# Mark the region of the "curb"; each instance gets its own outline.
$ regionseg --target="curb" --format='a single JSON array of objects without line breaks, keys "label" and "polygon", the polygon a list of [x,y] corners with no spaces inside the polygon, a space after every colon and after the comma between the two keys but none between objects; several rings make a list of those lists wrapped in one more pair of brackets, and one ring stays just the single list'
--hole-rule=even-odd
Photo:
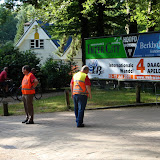
[{"label": "curb", "polygon": [[160,103],[138,103],[134,104],[125,105],[115,106],[110,106],[106,107],[94,108],[89,108],[84,110],[95,110],[106,109],[110,109],[123,108],[134,107],[145,106],[158,105],[160,104]]}]

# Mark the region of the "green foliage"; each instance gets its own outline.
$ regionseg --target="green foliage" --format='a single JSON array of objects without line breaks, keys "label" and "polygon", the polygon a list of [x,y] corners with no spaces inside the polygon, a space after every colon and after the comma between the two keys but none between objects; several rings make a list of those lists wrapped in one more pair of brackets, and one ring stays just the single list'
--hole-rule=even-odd
[{"label": "green foliage", "polygon": [[35,6],[34,7],[36,8],[40,8],[41,4],[43,1],[44,0],[18,0],[24,4],[29,5]]},{"label": "green foliage", "polygon": [[[97,2],[97,0],[86,0],[86,3],[83,3],[83,10],[81,13],[79,1],[77,0],[68,0],[64,1],[60,0],[57,0],[53,1],[49,0],[45,2],[44,2],[41,8],[37,12],[39,16],[39,18],[43,20],[45,22],[49,22],[55,24],[49,29],[51,30],[50,34],[52,34],[52,36],[56,38],[65,34],[68,36],[71,35],[76,36],[82,33],[82,22],[80,18],[80,14],[83,13],[83,17],[87,19],[88,21],[88,26],[86,23],[86,28],[89,32],[89,36],[97,36],[101,30],[104,30],[104,35],[113,34],[113,31],[115,31],[121,28],[123,28],[123,33],[125,30],[124,31],[125,22],[125,15],[122,11],[124,8],[121,1],[113,0],[107,2],[103,0]],[[102,17],[98,11],[102,10],[103,13]],[[102,19],[102,26],[99,26],[101,21]],[[100,9],[99,8],[98,4],[102,4],[100,8]]]},{"label": "green foliage", "polygon": [[[160,29],[159,25],[160,19],[159,15],[160,11],[160,2],[155,0],[145,0],[147,1],[141,0],[136,1],[134,0],[129,0],[125,3],[127,3],[130,9],[130,21],[137,21],[138,27],[140,29],[139,32],[146,32],[148,28],[152,28],[153,26],[153,30],[151,31],[158,31]],[[145,28],[143,27],[144,25],[145,27]]]},{"label": "green foliage", "polygon": [[44,65],[45,66],[42,66],[41,70],[43,74],[44,75],[46,75],[43,77],[47,77],[46,79],[46,83],[49,89],[50,88],[60,88],[64,87],[69,86],[72,76],[71,71],[72,73],[72,65],[74,65],[70,62],[56,61],[55,61],[51,58],[49,58]]},{"label": "green foliage", "polygon": [[35,8],[31,5],[27,5],[29,6],[22,6],[20,7],[20,11],[18,13],[16,17],[18,20],[17,27],[16,25],[17,29],[17,33],[14,40],[15,45],[24,33],[24,23],[25,23],[35,18],[36,14],[35,16]]},{"label": "green foliage", "polygon": [[15,37],[14,41],[16,44],[22,35],[23,35],[24,31],[24,23],[25,23],[27,19],[26,14],[24,10],[21,10],[17,16],[18,20],[17,27],[17,33]]},{"label": "green foliage", "polygon": [[[151,28],[155,29],[155,31],[160,29],[160,15],[159,17],[160,9],[160,2],[156,0],[112,0],[108,1],[104,0],[85,0],[81,1],[75,0],[45,0],[47,1],[39,0],[19,0],[24,3],[22,4],[28,7],[30,3],[33,8],[28,9],[29,15],[27,12],[27,16],[30,15],[30,18],[36,18],[41,19],[44,23],[49,22],[55,24],[50,27],[52,37],[60,39],[59,38],[64,35],[64,34],[68,36],[72,35],[73,36],[82,35],[83,30],[82,29],[82,20],[80,17],[83,13],[83,18],[87,18],[86,28],[89,37],[98,36],[103,34],[104,36],[108,35],[119,34],[125,34],[125,28],[126,24],[134,22],[138,25],[139,32],[143,32],[146,31],[146,28]],[[6,0],[10,5],[14,4],[17,0]],[[36,8],[37,16],[35,13],[34,6]],[[129,13],[127,13],[128,11],[129,8]],[[22,8],[19,9],[22,10]]]},{"label": "green foliage", "polygon": [[20,85],[21,82],[24,75],[23,75],[21,70],[24,65],[28,65],[32,68],[39,68],[39,65],[40,59],[36,57],[36,56],[33,52],[29,51],[23,52],[19,52],[19,50],[15,48],[14,49],[13,43],[9,42],[0,48],[0,71],[2,71],[4,67],[8,67],[9,68],[8,77],[12,79],[13,79],[14,83],[17,83],[15,84]]},{"label": "green foliage", "polygon": [[16,4],[17,0],[4,0],[5,3],[3,4],[7,9],[14,10],[14,7],[18,6],[17,7],[19,6]]},{"label": "green foliage", "polygon": [[79,39],[76,37],[72,37],[72,42],[70,48],[71,48],[69,53],[67,55],[67,59],[72,62],[73,62],[74,55],[75,57],[78,53],[81,46],[81,39]]},{"label": "green foliage", "polygon": [[15,14],[13,13],[9,10],[1,6],[0,7],[0,45],[1,45],[7,42],[8,41],[13,41],[16,33],[16,29],[17,19],[15,18]]},{"label": "green foliage", "polygon": [[[93,36],[98,36],[111,35],[115,34],[115,32],[119,34],[121,34],[125,33],[125,29],[124,31],[126,20],[126,14],[123,13],[124,8],[125,9],[123,5],[123,1],[117,0],[103,1],[105,0],[86,0],[85,4],[84,2],[83,4],[84,10],[82,11],[83,15],[84,16],[88,19],[89,25],[88,23],[90,33],[90,37]],[[99,32],[101,32],[101,30],[104,30],[104,35],[100,35]],[[119,33],[118,32],[119,30]]]},{"label": "green foliage", "polygon": [[50,29],[50,34],[52,34],[52,37],[57,38],[64,35],[65,33],[67,36],[72,35],[76,35],[80,34],[81,27],[79,17],[80,11],[78,6],[78,2],[77,0],[73,1],[67,0],[68,1],[58,0],[53,1],[51,0],[46,0],[48,1],[44,1],[39,10],[37,10],[38,16],[44,23],[49,22],[54,24]]},{"label": "green foliage", "polygon": [[60,41],[60,47],[59,45],[58,50],[56,54],[61,57],[62,57],[64,53],[64,49],[65,45],[67,42],[68,37],[65,35],[63,35],[62,39]]},{"label": "green foliage", "polygon": [[[81,39],[77,38],[79,37],[73,37],[72,35],[72,40],[71,45],[69,51],[67,55],[67,60],[70,60],[68,61],[73,62],[74,55],[75,57],[79,51],[79,50],[81,46]],[[64,35],[63,35],[62,39],[60,41],[60,47],[59,45],[58,50],[56,54],[61,57],[64,55],[64,48],[67,42],[68,38],[68,36]]]},{"label": "green foliage", "polygon": [[[41,7],[37,12],[38,17],[45,23],[48,22],[53,24],[50,28],[50,35],[54,38],[58,38],[63,37],[63,35],[76,37],[81,36],[81,41],[83,41],[78,44],[81,44],[82,54],[82,59],[83,65],[85,62],[84,39],[84,38],[100,36],[111,35],[115,33],[120,29],[123,33],[125,32],[124,28],[125,24],[125,15],[121,10],[121,1],[119,0],[112,0],[108,2],[103,1],[93,1],[92,5],[87,8],[91,8],[91,10],[85,12],[85,4],[86,0],[81,1],[77,0],[57,0],[51,1],[53,0],[48,0],[43,3]],[[72,51],[69,53],[68,58],[72,60],[73,56],[77,53],[72,47]],[[57,53],[61,55],[60,51]]]}]

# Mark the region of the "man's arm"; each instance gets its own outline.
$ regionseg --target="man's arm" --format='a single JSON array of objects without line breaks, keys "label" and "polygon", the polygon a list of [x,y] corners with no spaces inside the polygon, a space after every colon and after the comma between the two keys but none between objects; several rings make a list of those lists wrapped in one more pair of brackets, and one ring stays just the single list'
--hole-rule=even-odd
[{"label": "man's arm", "polygon": [[9,80],[11,79],[7,77],[7,72],[4,72],[4,77],[5,81]]},{"label": "man's arm", "polygon": [[91,91],[91,83],[89,77],[88,79],[88,75],[87,75],[85,80],[86,88],[89,94],[89,98],[91,99],[92,98]]},{"label": "man's arm", "polygon": [[70,83],[71,94],[71,98],[73,98],[73,77]]},{"label": "man's arm", "polygon": [[73,91],[73,86],[71,82],[70,84],[71,94],[71,98],[73,98],[73,93],[72,95]]},{"label": "man's arm", "polygon": [[33,82],[33,87],[32,85],[33,90],[38,84],[40,82],[36,79],[34,79]]},{"label": "man's arm", "polygon": [[91,99],[92,98],[91,91],[91,86],[90,85],[86,85],[86,88],[89,94],[89,98]]}]

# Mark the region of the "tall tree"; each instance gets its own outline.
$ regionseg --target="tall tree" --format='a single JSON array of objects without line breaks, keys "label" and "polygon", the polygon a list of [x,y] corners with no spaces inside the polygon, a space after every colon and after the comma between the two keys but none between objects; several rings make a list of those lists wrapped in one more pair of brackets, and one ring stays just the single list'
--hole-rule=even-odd
[{"label": "tall tree", "polygon": [[[153,23],[155,21],[153,16],[152,13],[153,11],[154,13],[154,9],[155,9],[157,4],[157,0],[149,0],[148,7],[148,20],[150,24],[150,22]],[[154,31],[154,30],[156,26],[155,22],[154,24],[147,26],[146,30],[147,32],[150,31]]]},{"label": "tall tree", "polygon": [[14,0],[4,0],[5,3],[3,5],[7,8],[11,10],[14,10],[14,8],[16,5],[16,1]]},{"label": "tall tree", "polygon": [[18,22],[17,25],[17,31],[14,41],[15,45],[23,34],[24,32],[24,23],[28,22],[29,21],[30,21],[36,17],[35,13],[35,9],[32,5],[28,5],[26,6],[22,6],[21,5],[20,10],[17,15]]},{"label": "tall tree", "polygon": [[5,8],[2,6],[0,6],[0,44],[3,44],[7,42],[8,41],[13,41],[16,34],[16,29],[17,19],[15,18],[15,14],[10,11],[10,10]]},{"label": "tall tree", "polygon": [[51,28],[51,32],[50,32],[55,38],[58,37],[63,34],[75,36],[81,35],[82,45],[82,59],[83,63],[85,63],[84,42],[84,38],[87,38],[93,36],[99,36],[110,35],[114,33],[113,31],[117,28],[123,28],[120,26],[124,26],[124,13],[121,11],[117,11],[123,7],[120,0],[117,3],[117,0],[112,0],[108,2],[101,0],[53,0],[55,1],[48,0],[47,2],[46,0],[38,11],[40,19],[43,19],[44,23],[48,21],[53,23],[54,24]]},{"label": "tall tree", "polygon": [[[83,14],[88,18],[89,22],[89,29],[90,37],[93,36],[104,36],[116,34],[117,30],[121,30],[121,34],[125,33],[125,30],[123,29],[125,25],[125,20],[126,16],[124,12],[123,14],[123,10],[124,6],[123,5],[122,6],[123,2],[119,0],[112,0],[108,1],[102,0],[87,0],[87,1],[84,5],[83,3],[84,7]],[[120,35],[120,32],[119,33]]]},{"label": "tall tree", "polygon": [[18,8],[19,7],[23,5],[31,5],[35,7],[35,8],[39,8],[41,5],[42,0],[5,0],[4,6],[9,9],[13,10]]},{"label": "tall tree", "polygon": [[88,24],[88,19],[85,17],[84,17],[82,13],[83,9],[83,3],[87,0],[79,0],[78,3],[79,8],[80,12],[79,14],[79,18],[81,22],[81,29],[80,27],[81,32],[82,46],[81,45],[82,51],[82,60],[83,66],[86,62],[85,61],[85,40],[84,39],[89,37]]},{"label": "tall tree", "polygon": [[[82,13],[83,9],[83,3],[87,0],[65,0],[67,1],[60,0],[57,0],[53,1],[44,2],[41,9],[39,10],[40,20],[41,18],[44,22],[44,23],[48,21],[48,22],[53,23],[53,24],[50,29],[50,34],[54,36],[51,37],[56,38],[58,38],[63,36],[64,34],[68,36],[73,36],[78,37],[78,35],[81,35],[82,45],[82,60],[85,65],[84,41],[84,37],[85,38],[89,37],[88,25],[88,19],[85,17],[84,17]],[[42,11],[43,9],[43,13]]]},{"label": "tall tree", "polygon": [[97,18],[98,16],[97,21],[97,36],[104,36],[104,10],[105,8],[103,4],[102,3],[98,3],[97,6],[98,13]]},{"label": "tall tree", "polygon": [[136,3],[133,2],[128,0],[125,0],[126,4],[126,8],[127,20],[126,27],[125,27],[127,35],[128,34],[133,33],[137,33],[138,31],[137,21],[133,19],[131,19],[131,15],[133,15],[133,12],[136,8]]},{"label": "tall tree", "polygon": [[130,17],[132,22],[137,21],[138,26],[139,30],[138,32],[142,32],[155,31],[160,29],[159,22],[160,24],[160,19],[159,15],[160,11],[160,1],[156,0],[135,0],[128,0],[129,6],[131,3],[134,7],[135,6],[131,13]]},{"label": "tall tree", "polygon": [[18,20],[17,27],[17,33],[15,37],[14,41],[15,45],[23,34],[24,32],[24,23],[25,23],[27,19],[26,15],[25,10],[21,9],[23,10],[20,10],[19,14],[17,16]]},{"label": "tall tree", "polygon": [[33,6],[37,9],[40,8],[41,4],[42,1],[43,3],[43,0],[21,0],[19,1],[25,4],[29,4]]}]

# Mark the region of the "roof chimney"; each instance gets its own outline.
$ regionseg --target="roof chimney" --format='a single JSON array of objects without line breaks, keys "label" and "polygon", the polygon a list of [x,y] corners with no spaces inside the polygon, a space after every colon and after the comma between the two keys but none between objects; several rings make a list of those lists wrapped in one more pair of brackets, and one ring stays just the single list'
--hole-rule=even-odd
[{"label": "roof chimney", "polygon": [[26,32],[30,25],[30,22],[26,22],[28,23],[24,23],[24,34]]}]

